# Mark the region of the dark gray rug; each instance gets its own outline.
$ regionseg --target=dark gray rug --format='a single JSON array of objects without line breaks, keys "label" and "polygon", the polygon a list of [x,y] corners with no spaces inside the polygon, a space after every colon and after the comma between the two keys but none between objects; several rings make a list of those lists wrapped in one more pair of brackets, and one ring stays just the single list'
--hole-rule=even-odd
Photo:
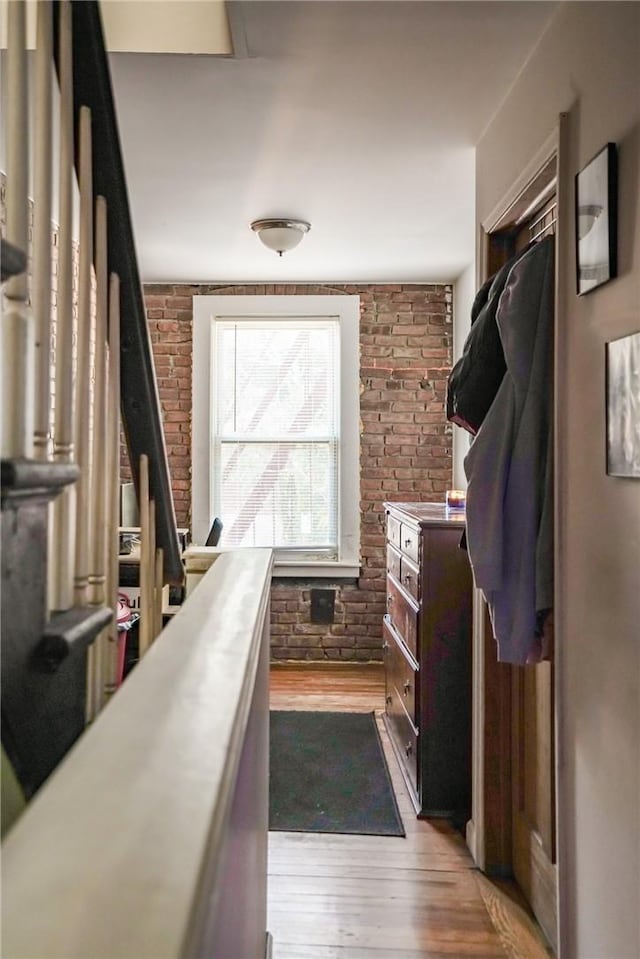
[{"label": "dark gray rug", "polygon": [[318,832],[405,836],[373,713],[342,713],[287,711],[271,711],[270,716],[270,803],[269,829],[279,831]]}]

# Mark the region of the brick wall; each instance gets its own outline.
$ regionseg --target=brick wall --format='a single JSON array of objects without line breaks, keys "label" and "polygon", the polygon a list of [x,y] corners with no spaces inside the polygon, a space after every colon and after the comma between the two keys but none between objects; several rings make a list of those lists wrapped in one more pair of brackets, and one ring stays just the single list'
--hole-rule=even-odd
[{"label": "brick wall", "polygon": [[[451,484],[452,464],[451,431],[444,414],[446,378],[451,365],[452,323],[452,290],[450,285],[272,285],[150,284],[144,290],[155,362],[178,525],[189,526],[190,505],[191,379],[192,349],[192,296],[197,295],[359,294],[361,306],[360,344],[361,348],[361,575],[357,581],[338,583],[274,580],[272,591],[272,656],[276,659],[319,659],[368,660],[381,658],[381,620],[384,612],[385,574],[383,501],[442,501],[445,489]],[[330,626],[310,624],[310,586],[336,589],[335,622]]]},{"label": "brick wall", "polygon": [[[163,427],[178,527],[189,527],[191,490],[191,386],[192,364],[192,296],[160,296],[146,292],[145,298],[148,322],[161,408]],[[131,471],[124,439],[121,444],[121,481],[131,481]]]}]

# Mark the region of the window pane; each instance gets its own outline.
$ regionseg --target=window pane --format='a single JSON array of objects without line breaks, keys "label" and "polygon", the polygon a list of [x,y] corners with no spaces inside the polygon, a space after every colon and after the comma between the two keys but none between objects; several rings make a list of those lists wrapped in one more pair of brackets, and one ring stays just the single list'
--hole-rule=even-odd
[{"label": "window pane", "polygon": [[216,352],[217,415],[216,432],[220,436],[287,438],[293,436],[335,436],[337,420],[337,359],[338,325],[336,321],[306,322],[257,323],[253,321],[217,323]]},{"label": "window pane", "polygon": [[221,467],[221,481],[220,514],[224,523],[223,543],[228,546],[270,546],[286,549],[328,550],[337,555],[337,445],[335,441],[309,443],[263,442],[220,442],[217,459]]}]

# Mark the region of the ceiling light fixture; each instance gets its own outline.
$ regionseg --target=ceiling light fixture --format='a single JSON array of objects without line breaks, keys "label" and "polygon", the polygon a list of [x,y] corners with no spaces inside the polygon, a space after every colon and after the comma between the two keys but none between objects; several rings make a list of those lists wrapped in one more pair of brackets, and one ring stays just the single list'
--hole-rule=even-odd
[{"label": "ceiling light fixture", "polygon": [[257,233],[262,243],[268,248],[276,252],[281,256],[298,245],[303,237],[311,228],[308,222],[296,219],[286,218],[266,218],[252,222],[249,227]]}]

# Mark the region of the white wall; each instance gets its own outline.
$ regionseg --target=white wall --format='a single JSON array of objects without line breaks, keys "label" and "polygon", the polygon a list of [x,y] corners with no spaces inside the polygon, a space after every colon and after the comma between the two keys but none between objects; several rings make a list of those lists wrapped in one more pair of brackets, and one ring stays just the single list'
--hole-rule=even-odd
[{"label": "white wall", "polygon": [[477,152],[477,220],[486,218],[553,129],[560,111],[569,111],[568,170],[560,186],[573,193],[573,177],[607,141],[616,141],[619,151],[619,277],[584,297],[576,297],[572,205],[559,240],[559,263],[568,276],[567,293],[557,318],[562,330],[558,352],[557,400],[560,412],[560,556],[558,579],[561,618],[557,659],[559,686],[559,760],[561,941],[562,959],[637,959],[640,955],[639,899],[640,866],[640,480],[607,477],[605,461],[605,343],[640,328],[640,3],[563,3],[543,39],[480,142]]},{"label": "white wall", "polygon": [[[454,284],[453,297],[453,364],[457,361],[461,355],[463,347],[471,326],[471,310],[476,290],[476,268],[473,262],[457,279]],[[453,424],[453,489],[466,489],[467,483],[463,465],[463,461],[469,447],[470,433]]]}]

